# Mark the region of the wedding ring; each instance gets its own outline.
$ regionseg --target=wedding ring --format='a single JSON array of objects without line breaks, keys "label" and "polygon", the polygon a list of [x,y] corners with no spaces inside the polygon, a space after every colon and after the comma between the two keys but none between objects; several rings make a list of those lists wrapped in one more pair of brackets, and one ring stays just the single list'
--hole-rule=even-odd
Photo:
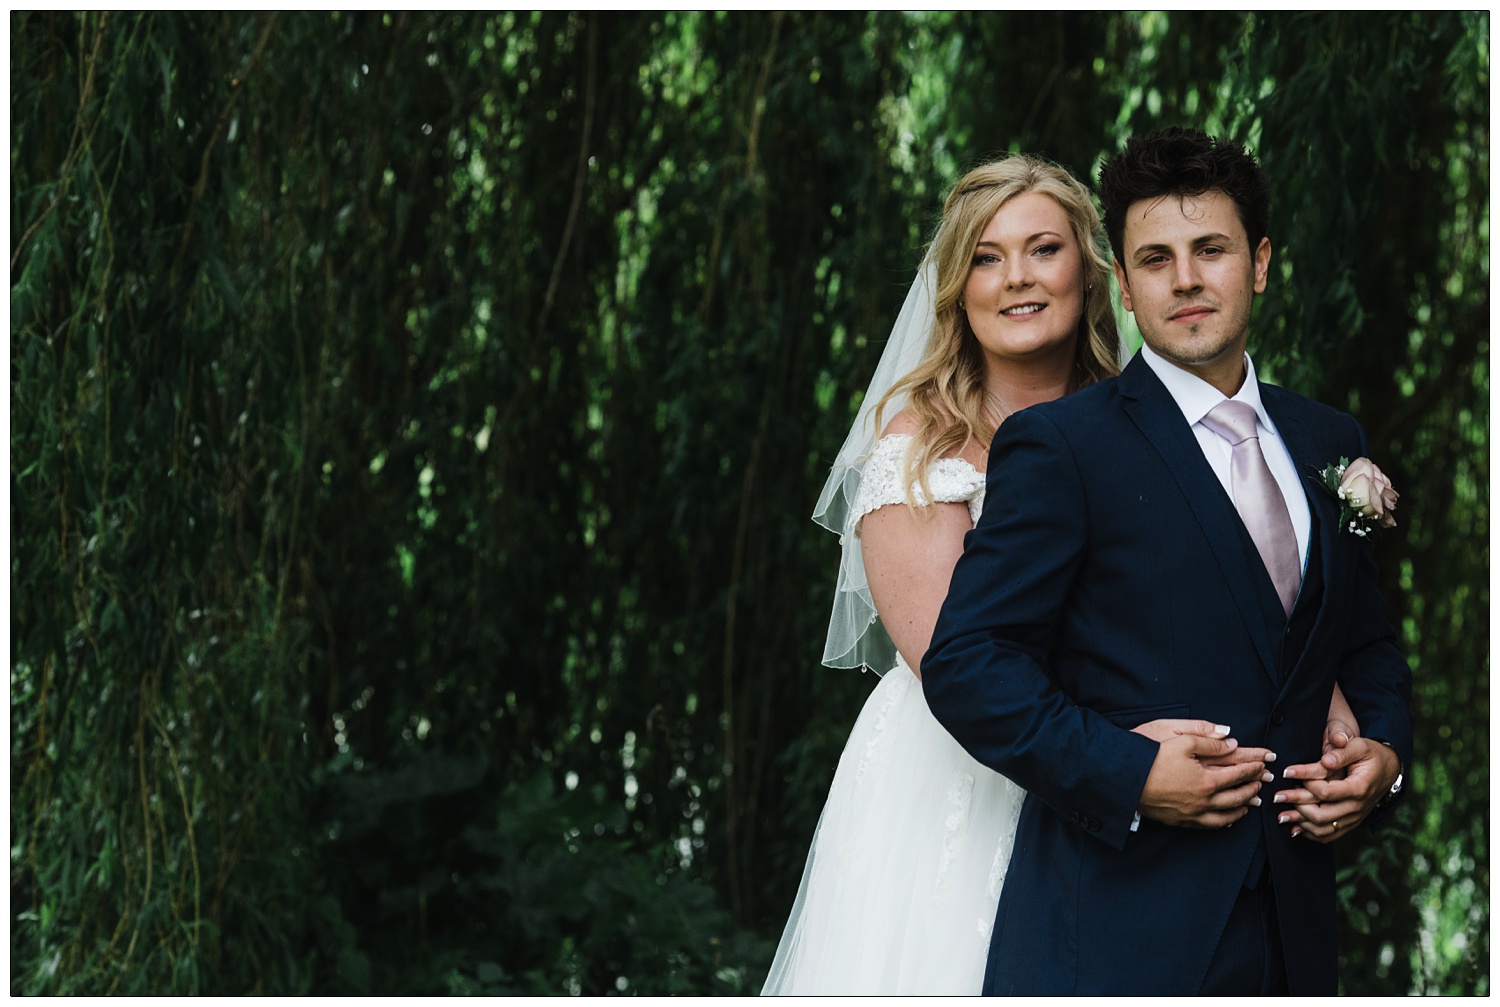
[{"label": "wedding ring", "polygon": [[1338,831],[1340,827],[1340,824],[1338,820],[1336,820],[1332,823],[1332,827],[1334,831]]}]

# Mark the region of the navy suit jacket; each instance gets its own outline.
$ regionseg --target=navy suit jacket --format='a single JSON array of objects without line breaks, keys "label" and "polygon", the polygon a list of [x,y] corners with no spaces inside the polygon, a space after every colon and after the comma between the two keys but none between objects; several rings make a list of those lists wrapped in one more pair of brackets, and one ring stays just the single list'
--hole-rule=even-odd
[{"label": "navy suit jacket", "polygon": [[[985,993],[1198,993],[1228,915],[1259,847],[1272,873],[1292,994],[1337,992],[1335,877],[1331,851],[1277,825],[1273,791],[1293,784],[1280,778],[1261,791],[1263,805],[1227,830],[1197,830],[1132,820],[1158,745],[1129,729],[1159,717],[1189,717],[1229,725],[1238,741],[1277,752],[1276,767],[1317,761],[1334,682],[1340,683],[1365,736],[1386,741],[1412,765],[1411,674],[1385,617],[1368,542],[1337,529],[1337,502],[1307,481],[1324,589],[1300,656],[1281,654],[1289,624],[1253,543],[1172,396],[1143,360],[1135,359],[1119,377],[1009,417],[992,444],[984,512],[967,540],[922,667],[924,691],[934,715],[974,757],[1028,790],[995,923]],[[1299,471],[1310,476],[1338,458],[1368,455],[1366,436],[1352,417],[1274,386],[1261,385],[1262,398]]]}]

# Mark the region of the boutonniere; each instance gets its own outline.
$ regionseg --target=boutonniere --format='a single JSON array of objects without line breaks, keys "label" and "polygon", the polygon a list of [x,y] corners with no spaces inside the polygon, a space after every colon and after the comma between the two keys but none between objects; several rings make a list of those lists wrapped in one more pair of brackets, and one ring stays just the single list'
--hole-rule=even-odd
[{"label": "boutonniere", "polygon": [[1396,524],[1393,514],[1399,495],[1383,472],[1367,458],[1362,457],[1351,462],[1342,456],[1337,464],[1330,464],[1316,474],[1318,483],[1340,502],[1339,527],[1361,537],[1367,536],[1374,527],[1389,528]]}]

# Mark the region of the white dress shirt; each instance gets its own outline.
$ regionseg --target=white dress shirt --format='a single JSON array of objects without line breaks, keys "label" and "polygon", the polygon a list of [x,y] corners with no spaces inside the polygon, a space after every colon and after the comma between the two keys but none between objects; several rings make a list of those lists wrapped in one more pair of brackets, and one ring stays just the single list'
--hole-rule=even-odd
[{"label": "white dress shirt", "polygon": [[[1232,443],[1200,422],[1203,417],[1227,398],[1216,388],[1195,375],[1171,363],[1143,344],[1139,352],[1170,393],[1189,424],[1208,462],[1232,501],[1234,497],[1231,481]],[[1307,483],[1297,473],[1295,464],[1261,400],[1253,362],[1245,355],[1246,378],[1233,399],[1251,406],[1257,415],[1257,431],[1263,455],[1287,505],[1305,576],[1311,527],[1311,514],[1304,487]]]}]

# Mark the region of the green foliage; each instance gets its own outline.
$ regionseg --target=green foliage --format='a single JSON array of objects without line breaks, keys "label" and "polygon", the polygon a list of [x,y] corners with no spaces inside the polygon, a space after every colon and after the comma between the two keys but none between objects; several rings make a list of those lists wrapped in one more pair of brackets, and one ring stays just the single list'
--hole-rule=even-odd
[{"label": "green foliage", "polygon": [[[746,993],[752,978],[748,964],[765,961],[772,950],[765,939],[736,927],[711,888],[684,871],[681,855],[668,843],[645,847],[632,840],[628,815],[599,785],[558,789],[546,772],[506,785],[495,802],[483,802],[486,761],[431,754],[393,773],[351,773],[347,765],[330,767],[328,777],[341,827],[331,846],[327,880],[364,923],[358,936],[341,947],[330,982],[335,992],[432,992],[435,980],[454,993],[497,995]],[[482,802],[491,817],[467,816],[462,808]],[[447,823],[469,820],[456,835]]]},{"label": "green foliage", "polygon": [[12,991],[16,993],[753,992],[769,963],[836,760],[870,679],[818,669],[835,545],[806,518],[918,260],[943,189],[973,160],[1002,149],[1038,150],[1085,174],[1130,131],[1184,120],[1251,140],[1274,173],[1275,280],[1256,317],[1257,360],[1286,383],[1355,411],[1403,495],[1400,528],[1377,539],[1390,604],[1418,674],[1419,751],[1409,807],[1384,834],[1342,840],[1346,992],[1488,992],[1488,919],[1488,15],[901,13],[88,14],[12,14]]}]

